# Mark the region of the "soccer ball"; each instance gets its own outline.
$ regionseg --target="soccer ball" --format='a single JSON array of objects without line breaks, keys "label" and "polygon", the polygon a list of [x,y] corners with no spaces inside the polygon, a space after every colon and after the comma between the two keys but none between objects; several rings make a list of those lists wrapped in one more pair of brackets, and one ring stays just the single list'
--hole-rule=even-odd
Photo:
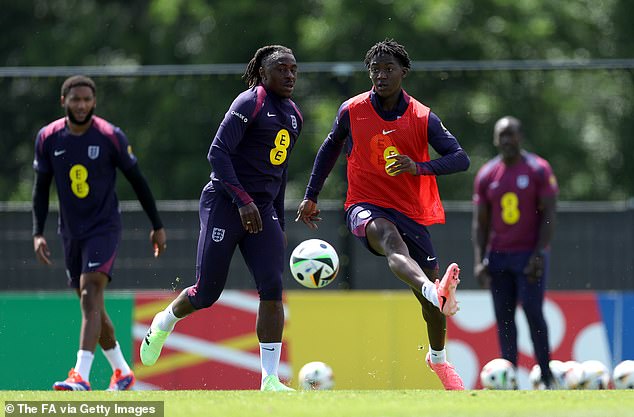
[{"label": "soccer ball", "polygon": [[304,390],[328,390],[333,388],[334,384],[334,377],[332,368],[323,362],[316,361],[305,364],[299,371],[299,387]]},{"label": "soccer ball", "polygon": [[498,358],[490,361],[484,365],[480,374],[480,382],[485,389],[500,390],[513,390],[518,388],[517,378],[514,366],[509,360]]},{"label": "soccer ball", "polygon": [[[553,379],[553,386],[550,388],[556,389],[560,389],[565,387],[564,381],[564,377],[566,368],[563,362],[558,360],[552,360],[549,362],[549,366]],[[532,368],[529,374],[529,382],[531,383],[532,389],[537,390],[541,390],[546,389],[542,381],[542,375],[540,366],[536,363]]]},{"label": "soccer ball", "polygon": [[626,360],[619,363],[614,369],[613,373],[613,377],[614,387],[617,389],[634,389],[634,360]]},{"label": "soccer ball", "polygon": [[564,388],[570,390],[583,389],[583,366],[578,362],[570,360],[563,363],[564,372],[563,381]]},{"label": "soccer ball", "polygon": [[587,360],[582,363],[583,375],[580,385],[582,389],[595,390],[609,389],[610,373],[607,367],[601,362],[597,360]]},{"label": "soccer ball", "polygon": [[308,288],[321,288],[330,284],[335,278],[338,272],[339,266],[339,259],[336,251],[329,243],[319,239],[311,239],[301,242],[293,251],[290,258],[290,271],[295,280],[302,285]]},{"label": "soccer ball", "polygon": [[557,360],[551,360],[549,363],[549,367],[553,376],[554,388],[559,389],[565,389],[565,379],[566,367],[563,361]]},{"label": "soccer ball", "polygon": [[529,381],[533,390],[538,390],[542,388],[541,373],[541,369],[539,365],[535,364],[531,369],[529,373]]}]

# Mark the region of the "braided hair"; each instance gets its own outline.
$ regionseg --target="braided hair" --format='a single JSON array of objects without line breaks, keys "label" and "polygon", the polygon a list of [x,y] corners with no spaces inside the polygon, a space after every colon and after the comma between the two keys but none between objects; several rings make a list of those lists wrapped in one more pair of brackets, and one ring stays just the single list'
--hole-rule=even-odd
[{"label": "braided hair", "polygon": [[404,47],[392,39],[387,39],[379,42],[374,45],[367,51],[364,62],[367,68],[369,69],[372,59],[379,55],[384,54],[394,56],[404,68],[410,69],[411,66],[410,59],[407,52]]},{"label": "braided hair", "polygon": [[250,60],[242,77],[250,88],[256,86],[262,81],[259,70],[263,65],[264,60],[272,56],[280,54],[293,54],[291,49],[281,45],[270,45],[259,48],[255,53],[254,57]]}]

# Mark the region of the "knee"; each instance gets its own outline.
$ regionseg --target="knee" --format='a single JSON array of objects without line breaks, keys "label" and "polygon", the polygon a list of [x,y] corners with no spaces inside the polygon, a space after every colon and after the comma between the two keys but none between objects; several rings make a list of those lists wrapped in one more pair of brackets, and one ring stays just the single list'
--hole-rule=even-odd
[{"label": "knee", "polygon": [[281,302],[282,299],[283,289],[281,279],[271,282],[266,285],[259,286],[258,291],[259,297],[261,301],[277,301]]},{"label": "knee", "polygon": [[[193,311],[211,307],[220,297],[220,296],[224,288],[208,286],[196,286],[187,287],[177,298],[177,306],[181,313],[189,314]],[[177,317],[184,317],[182,316],[177,314]],[[175,310],[174,313],[178,313]]]},{"label": "knee", "polygon": [[219,294],[217,295],[201,297],[199,293],[193,296],[189,296],[189,300],[194,310],[198,310],[211,307],[219,298]]},{"label": "knee", "polygon": [[98,285],[89,282],[84,285],[80,288],[80,300],[81,304],[84,309],[91,309],[100,308],[102,303],[99,301],[103,299],[103,289]]}]

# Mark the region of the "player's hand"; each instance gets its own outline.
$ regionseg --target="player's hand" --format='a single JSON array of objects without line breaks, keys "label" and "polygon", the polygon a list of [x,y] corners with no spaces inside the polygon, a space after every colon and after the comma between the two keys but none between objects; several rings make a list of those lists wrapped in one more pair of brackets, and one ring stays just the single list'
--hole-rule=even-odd
[{"label": "player's hand", "polygon": [[490,286],[491,277],[488,268],[488,266],[480,262],[475,265],[474,270],[474,274],[481,288],[488,289]]},{"label": "player's hand", "polygon": [[294,222],[299,222],[300,220],[310,228],[313,229],[318,229],[316,222],[323,220],[319,217],[320,211],[317,207],[317,203],[313,201],[308,199],[304,199],[300,204],[297,211],[297,216]]},{"label": "player's hand", "polygon": [[258,209],[254,202],[252,202],[239,208],[239,211],[243,227],[250,233],[258,233],[262,231],[263,227],[261,217]]},{"label": "player's hand", "polygon": [[386,166],[386,171],[391,175],[398,175],[404,173],[408,173],[412,175],[416,175],[417,170],[415,161],[410,158],[409,156],[400,154],[391,154],[393,155],[388,155],[385,159],[392,162]]},{"label": "player's hand", "polygon": [[157,258],[165,252],[167,247],[166,240],[166,233],[164,229],[165,228],[161,228],[157,230],[152,230],[150,233],[150,239],[154,252],[154,257]]},{"label": "player's hand", "polygon": [[33,237],[34,250],[36,257],[39,262],[47,265],[51,265],[53,263],[50,259],[51,254],[47,244],[47,242],[43,235],[37,235]]},{"label": "player's hand", "polygon": [[534,253],[530,258],[524,272],[526,275],[529,283],[535,283],[539,281],[542,277],[544,272],[544,260],[543,255],[539,253]]}]

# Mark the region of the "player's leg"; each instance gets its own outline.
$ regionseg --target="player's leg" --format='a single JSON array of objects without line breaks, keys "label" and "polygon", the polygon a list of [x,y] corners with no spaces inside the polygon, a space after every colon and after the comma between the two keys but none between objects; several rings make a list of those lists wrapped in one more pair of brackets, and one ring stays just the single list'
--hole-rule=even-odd
[{"label": "player's leg", "polygon": [[498,338],[502,358],[508,360],[517,366],[518,357],[517,342],[517,329],[515,321],[515,316],[517,301],[517,292],[516,277],[513,273],[513,267],[508,263],[511,259],[509,254],[494,252],[489,253],[489,263],[488,267],[491,278],[490,287],[497,324]]},{"label": "player's leg", "polygon": [[240,250],[256,284],[260,300],[258,314],[256,322],[256,331],[260,344],[260,352],[262,373],[261,384],[261,391],[282,391],[293,390],[280,382],[278,373],[282,347],[282,341],[284,325],[284,311],[282,299],[282,276],[284,269],[284,235],[271,205],[264,207],[259,207],[263,225],[263,232],[247,235],[240,243]]},{"label": "player's leg", "polygon": [[[140,347],[140,355],[142,363],[147,366],[153,365],[158,359],[166,339],[173,330],[177,322],[197,310],[209,307],[218,300],[225,286],[231,260],[239,239],[246,234],[242,227],[238,213],[231,201],[215,192],[203,191],[201,196],[199,213],[201,225],[198,243],[196,269],[196,284],[182,291],[165,310],[158,313],[154,318]],[[222,225],[222,228],[215,225]]]},{"label": "player's leg", "polygon": [[[447,390],[462,390],[464,386],[461,379],[451,364],[446,361],[445,347],[446,325],[445,314],[457,312],[457,302],[455,298],[455,286],[459,281],[457,275],[457,266],[450,266],[442,282],[446,286],[455,278],[451,292],[447,290],[443,293],[447,302],[443,313],[439,301],[439,277],[436,258],[429,234],[426,228],[397,213],[383,212],[372,206],[363,205],[351,208],[347,214],[348,227],[373,253],[386,256],[390,268],[394,274],[410,286],[420,303],[427,326],[430,343],[430,351],[426,356],[426,362],[437,375]],[[403,235],[416,237],[415,239],[404,238]],[[427,265],[424,270],[420,265]],[[386,217],[379,217],[382,213]]]},{"label": "player's leg", "polygon": [[[101,313],[101,330],[99,336],[99,344],[113,371],[109,390],[128,390],[135,384],[135,377],[126,360],[116,339],[114,326],[103,302]],[[105,274],[110,282],[121,236],[121,231],[112,231],[87,238],[82,241],[82,259],[84,260],[82,270],[84,274],[93,273]]]},{"label": "player's leg", "polygon": [[[86,369],[91,367],[94,356],[93,352],[82,350],[80,345],[80,349],[77,351],[75,367],[71,368],[68,374],[68,378],[62,381],[58,381],[53,384],[53,389],[60,390],[87,391],[91,389]],[[80,279],[82,272],[82,243],[78,240],[63,238],[63,244],[65,263],[68,279],[68,285],[75,290],[81,302]],[[81,369],[84,375],[83,377],[77,370]]]},{"label": "player's leg", "polygon": [[422,293],[424,297],[437,307],[446,315],[454,315],[458,309],[455,292],[459,279],[459,267],[455,264],[451,264],[442,280],[437,282],[432,281],[427,277],[419,264],[411,257],[400,228],[413,229],[411,232],[418,235],[419,231],[428,234],[424,227],[397,213],[366,204],[359,204],[350,208],[347,213],[347,224],[350,231],[372,252],[386,257],[390,268],[394,275],[413,289]]},{"label": "player's leg", "polygon": [[136,379],[134,374],[124,356],[120,346],[116,339],[114,326],[105,308],[102,312],[102,328],[99,343],[102,349],[104,355],[111,366],[113,373],[110,382],[108,390],[112,391],[129,390],[134,386]]},{"label": "player's leg", "polygon": [[101,272],[88,272],[81,274],[79,291],[82,316],[82,320],[80,334],[80,345],[75,366],[69,373],[69,377],[64,381],[59,381],[54,384],[53,388],[56,390],[90,390],[89,378],[95,351],[101,332],[101,314],[104,308],[104,290],[109,277]]},{"label": "player's leg", "polygon": [[[428,337],[430,345],[425,360],[428,365],[439,378],[445,389],[450,390],[464,390],[464,385],[462,380],[451,363],[447,361],[445,345],[446,337],[446,316],[439,309],[426,299],[418,292],[412,291],[421,305],[423,317],[426,323]],[[438,268],[430,269],[424,268],[424,271],[429,278],[435,280],[439,279]]]},{"label": "player's leg", "polygon": [[[540,280],[536,282],[529,282],[523,270],[517,271],[518,275],[518,291],[519,299],[526,316],[534,349],[536,359],[541,369],[542,381],[546,387],[551,387],[553,382],[553,376],[549,366],[550,358],[550,350],[548,332],[548,328],[543,311],[543,304],[547,279],[548,263],[549,259],[546,255],[544,258],[544,272]],[[520,265],[526,265],[530,256],[530,253],[515,255],[520,258],[513,264]]]}]

